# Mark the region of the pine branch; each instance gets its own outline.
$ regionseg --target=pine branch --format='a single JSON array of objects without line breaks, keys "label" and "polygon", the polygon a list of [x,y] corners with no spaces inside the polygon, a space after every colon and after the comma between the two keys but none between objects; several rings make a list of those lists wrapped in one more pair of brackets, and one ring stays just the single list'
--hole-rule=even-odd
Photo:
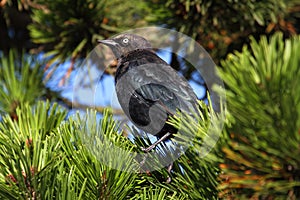
[{"label": "pine branch", "polygon": [[98,112],[103,114],[105,111],[105,110],[109,109],[114,115],[124,115],[124,114],[123,110],[119,109],[117,109],[110,107],[97,106],[93,106],[86,104],[74,101],[72,101],[66,98],[60,97],[58,97],[57,100],[62,101],[68,108],[73,109],[79,109],[83,110],[92,109],[97,111]]},{"label": "pine branch", "polygon": [[300,141],[299,129],[300,125],[300,60],[299,56],[300,44],[300,37],[296,36],[290,39],[284,40],[282,33],[277,33],[269,39],[262,37],[258,42],[251,36],[251,43],[250,47],[244,47],[241,53],[237,52],[233,55],[229,55],[227,60],[222,62],[222,70],[221,74],[224,81],[227,85],[227,107],[230,114],[229,122],[226,127],[227,140],[222,148],[224,158],[220,165],[222,172],[220,175],[222,182],[219,187],[221,197],[232,198],[255,198],[270,199],[268,198],[298,199],[300,195],[299,191],[300,185],[299,167],[300,163],[299,155],[300,151],[299,147]]}]

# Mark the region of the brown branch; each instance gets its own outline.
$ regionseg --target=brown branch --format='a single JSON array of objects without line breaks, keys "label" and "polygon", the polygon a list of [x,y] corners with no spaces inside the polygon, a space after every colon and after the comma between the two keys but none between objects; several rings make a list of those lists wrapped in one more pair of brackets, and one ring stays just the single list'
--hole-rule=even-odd
[{"label": "brown branch", "polygon": [[47,6],[34,2],[30,0],[26,0],[22,3],[26,5],[27,3],[27,5],[36,9],[40,9],[46,11],[44,12],[49,12],[48,8],[47,7]]},{"label": "brown branch", "polygon": [[105,107],[101,106],[93,106],[81,103],[74,101],[72,101],[66,98],[61,98],[60,100],[70,108],[74,108],[82,110],[91,109],[93,109],[101,113],[102,113],[106,110],[104,109],[109,109],[111,110],[113,114],[118,115],[124,115],[124,114],[123,110],[119,109],[116,109],[109,106]]},{"label": "brown branch", "polygon": [[7,0],[1,0],[0,3],[0,7],[4,7],[7,2]]}]

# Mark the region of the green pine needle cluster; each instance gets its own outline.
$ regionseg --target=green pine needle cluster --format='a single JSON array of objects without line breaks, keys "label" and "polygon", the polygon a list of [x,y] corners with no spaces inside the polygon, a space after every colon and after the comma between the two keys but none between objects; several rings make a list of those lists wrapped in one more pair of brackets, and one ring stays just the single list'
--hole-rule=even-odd
[{"label": "green pine needle cluster", "polygon": [[[250,35],[268,34],[279,29],[287,32],[287,34],[294,32],[292,25],[287,26],[284,21],[288,18],[290,10],[298,3],[292,1],[276,0],[267,0],[263,1],[251,0],[229,0],[225,1],[203,0],[169,0],[165,1],[157,0],[148,1],[150,6],[154,7],[153,12],[156,14],[148,16],[149,21],[165,25],[170,28],[173,28],[192,37],[202,45],[211,55],[215,62],[219,63],[220,60],[225,58],[227,54],[236,49],[240,49],[244,43],[249,42],[248,37]],[[282,24],[282,26],[275,25]]]},{"label": "green pine needle cluster", "polygon": [[223,161],[220,165],[222,170],[220,188],[222,197],[233,198],[286,199],[296,199],[300,198],[300,131],[300,59],[299,55],[300,49],[300,37],[298,36],[292,38],[284,41],[282,34],[279,33],[270,38],[262,37],[258,43],[252,37],[250,47],[244,47],[243,52],[236,52],[228,57],[222,64],[223,68],[221,74],[226,85],[227,109],[231,116],[230,121],[225,129],[228,136],[227,144],[221,148],[224,154]]},{"label": "green pine needle cluster", "polygon": [[43,83],[43,72],[41,68],[42,64],[33,57],[35,56],[29,56],[24,53],[20,54],[13,50],[11,50],[7,56],[1,54],[0,57],[1,61],[0,62],[0,113],[9,113],[13,117],[17,117],[15,112],[17,107],[26,102],[33,103],[45,93],[45,87]]},{"label": "green pine needle cluster", "polygon": [[[48,53],[44,56],[49,58],[48,65],[58,62],[60,63],[70,58],[74,63],[74,59],[84,59],[87,55],[97,44],[97,39],[101,39],[106,38],[123,30],[128,27],[132,28],[136,26],[144,24],[142,17],[147,10],[143,1],[126,2],[118,0],[112,2],[104,0],[100,1],[96,0],[81,1],[63,0],[52,1],[46,0],[37,0],[37,6],[32,7],[32,15],[31,15],[33,23],[29,24],[28,28],[33,42],[40,45],[39,49]],[[135,15],[136,20],[132,20]],[[135,9],[132,9],[136,6],[139,6]]]},{"label": "green pine needle cluster", "polygon": [[[216,185],[217,167],[208,158],[202,159],[197,157],[197,151],[193,148],[189,149],[185,155],[181,156],[179,160],[174,163],[174,168],[172,172],[172,182],[168,184],[164,183],[168,175],[165,168],[151,172],[139,172],[139,164],[134,157],[124,157],[117,159],[118,155],[111,151],[113,144],[134,154],[136,146],[132,141],[120,134],[117,124],[109,110],[104,113],[102,119],[98,120],[96,112],[92,111],[87,112],[86,118],[81,115],[66,118],[67,111],[56,104],[40,101],[32,106],[27,104],[15,110],[19,120],[14,120],[8,115],[4,116],[0,125],[0,161],[1,165],[0,176],[0,199],[105,199],[196,199],[211,198],[216,199],[217,195]],[[118,170],[124,165],[127,165],[126,169]],[[89,139],[93,138],[93,145]],[[99,150],[98,153],[92,150]],[[110,167],[108,163],[112,163]]]}]

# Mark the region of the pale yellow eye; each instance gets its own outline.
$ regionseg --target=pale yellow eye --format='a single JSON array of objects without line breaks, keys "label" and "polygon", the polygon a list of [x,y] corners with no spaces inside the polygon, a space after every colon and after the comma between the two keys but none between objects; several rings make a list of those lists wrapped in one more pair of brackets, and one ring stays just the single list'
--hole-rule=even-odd
[{"label": "pale yellow eye", "polygon": [[129,40],[128,38],[124,38],[122,42],[125,44],[126,44],[130,41]]}]

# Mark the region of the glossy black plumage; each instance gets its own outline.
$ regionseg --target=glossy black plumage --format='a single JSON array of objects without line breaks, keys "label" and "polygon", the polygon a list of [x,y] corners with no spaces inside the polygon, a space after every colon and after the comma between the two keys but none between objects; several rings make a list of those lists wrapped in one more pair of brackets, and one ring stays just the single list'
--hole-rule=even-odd
[{"label": "glossy black plumage", "polygon": [[139,36],[128,34],[124,34],[110,40],[99,41],[111,47],[118,60],[118,64],[115,79],[116,91],[118,98],[120,104],[125,113],[136,126],[147,132],[157,136],[159,139],[168,133],[176,133],[177,130],[172,126],[166,123],[168,117],[174,115],[177,110],[188,112],[196,112],[197,102],[197,97],[186,80],[178,75],[176,71],[163,60],[155,54],[147,40]]}]

